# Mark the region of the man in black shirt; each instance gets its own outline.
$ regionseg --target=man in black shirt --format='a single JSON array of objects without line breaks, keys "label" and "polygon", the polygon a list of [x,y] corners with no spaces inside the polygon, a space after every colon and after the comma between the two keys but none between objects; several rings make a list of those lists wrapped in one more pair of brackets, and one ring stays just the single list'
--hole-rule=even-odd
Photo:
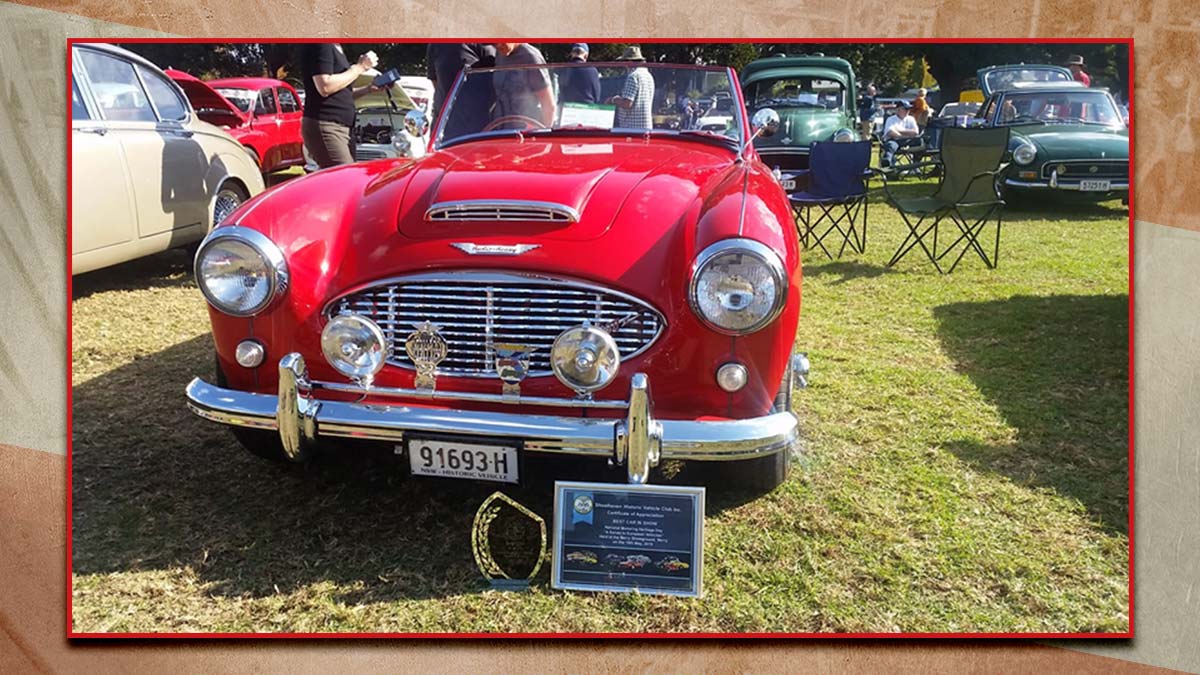
[{"label": "man in black shirt", "polygon": [[354,88],[353,84],[360,76],[377,65],[378,59],[373,51],[363,54],[354,65],[350,65],[340,44],[333,43],[303,44],[300,49],[300,66],[305,92],[305,101],[301,131],[305,148],[314,161],[322,168],[354,162],[354,145],[351,133],[355,118],[354,99],[372,90],[371,86]]},{"label": "man in black shirt", "polygon": [[[560,100],[564,102],[585,103],[595,104],[600,102],[601,91],[599,74],[597,68],[590,66],[580,66],[560,69]],[[576,43],[571,45],[570,62],[581,63],[586,62],[589,54],[589,46],[585,43]]]},{"label": "man in black shirt", "polygon": [[447,95],[461,70],[468,67],[482,68],[495,66],[496,51],[494,45],[478,43],[432,43],[427,46],[426,58],[427,66],[427,75],[435,86],[434,103],[434,115],[440,115]]}]

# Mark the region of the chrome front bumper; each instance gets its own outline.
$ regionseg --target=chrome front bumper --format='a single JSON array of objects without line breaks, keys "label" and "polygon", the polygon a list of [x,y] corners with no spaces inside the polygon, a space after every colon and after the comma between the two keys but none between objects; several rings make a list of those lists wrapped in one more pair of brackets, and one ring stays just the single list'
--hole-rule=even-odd
[{"label": "chrome front bumper", "polygon": [[[1027,181],[1010,178],[1005,178],[1005,186],[1023,189],[1050,189],[1081,192],[1080,183],[1063,183],[1059,181],[1057,171],[1052,171],[1049,180],[1041,180]],[[1108,192],[1126,192],[1130,189],[1128,181],[1122,181],[1110,180],[1110,188]],[[1104,192],[1097,192],[1097,194],[1107,194]]]},{"label": "chrome front bumper", "polygon": [[456,410],[316,400],[311,395],[314,384],[309,381],[303,359],[299,354],[289,354],[279,362],[279,391],[277,396],[223,389],[195,378],[186,389],[189,409],[201,417],[224,424],[278,432],[285,452],[294,460],[304,459],[307,447],[321,437],[337,437],[401,443],[407,433],[429,433],[522,439],[524,451],[608,458],[626,468],[629,483],[645,484],[651,468],[663,460],[722,461],[752,459],[792,450],[799,443],[798,422],[790,411],[745,420],[711,421],[656,420],[653,416],[648,376],[638,373],[632,378],[625,418],[607,419]]}]

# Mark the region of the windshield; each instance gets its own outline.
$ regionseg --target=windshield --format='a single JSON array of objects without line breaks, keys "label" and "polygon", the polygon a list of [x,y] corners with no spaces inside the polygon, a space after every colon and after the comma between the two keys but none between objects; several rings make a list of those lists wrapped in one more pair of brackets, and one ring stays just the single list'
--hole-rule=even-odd
[{"label": "windshield", "polygon": [[836,110],[842,109],[845,98],[845,88],[838,82],[822,78],[804,77],[791,77],[765,81],[759,81],[750,86],[748,94],[748,105],[755,109],[763,107],[794,107]]},{"label": "windshield", "polygon": [[248,113],[251,109],[257,96],[257,92],[249,89],[218,88],[214,90],[228,100],[243,113]]},{"label": "windshield", "polygon": [[1062,70],[1047,68],[1010,68],[990,71],[984,74],[987,89],[992,92],[1008,88],[1015,82],[1066,82],[1071,80],[1070,76]]},{"label": "windshield", "polygon": [[494,135],[572,133],[609,135],[633,132],[678,135],[693,135],[732,145],[742,141],[742,123],[729,69],[673,66],[635,62],[590,64],[580,62],[467,70],[446,103],[437,136],[439,147],[464,139]]},{"label": "windshield", "polygon": [[[1003,96],[996,122],[1001,125],[1031,123],[1084,123],[1111,126],[1121,124],[1121,120],[1109,96],[1103,91],[1080,90],[1068,92],[1046,92],[1010,93]],[[988,116],[995,114],[993,101],[989,108]]]}]

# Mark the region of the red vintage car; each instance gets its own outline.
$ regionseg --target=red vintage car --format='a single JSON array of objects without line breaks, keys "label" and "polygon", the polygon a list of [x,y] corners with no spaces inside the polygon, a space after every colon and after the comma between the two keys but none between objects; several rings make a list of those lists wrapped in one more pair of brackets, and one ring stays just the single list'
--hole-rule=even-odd
[{"label": "red vintage car", "polygon": [[[681,91],[742,91],[728,68],[629,63],[599,63],[602,101],[583,103],[555,99],[570,64],[467,70],[453,89],[424,158],[382,160],[329,169],[283,184],[246,203],[207,237],[195,259],[196,278],[210,308],[217,363],[216,382],[193,379],[186,393],[195,414],[231,426],[246,449],[268,458],[301,461],[345,438],[378,442],[407,457],[412,474],[517,483],[524,455],[572,455],[611,460],[633,484],[648,481],[655,466],[673,459],[720,469],[720,485],[766,491],[785,480],[799,430],[789,402],[801,357],[792,354],[800,312],[801,272],[796,233],[785,192],[752,148],[753,135],[775,133],[779,116],[765,109],[748,122],[740,97],[728,129],[681,131],[670,100]],[[406,121],[422,136],[426,121],[414,110]]]},{"label": "red vintage car", "polygon": [[264,174],[304,164],[301,130],[302,108],[299,97],[291,85],[280,80],[257,77],[230,78],[204,81],[182,71],[167,69],[165,73],[180,85],[201,119],[225,129],[242,144]]}]

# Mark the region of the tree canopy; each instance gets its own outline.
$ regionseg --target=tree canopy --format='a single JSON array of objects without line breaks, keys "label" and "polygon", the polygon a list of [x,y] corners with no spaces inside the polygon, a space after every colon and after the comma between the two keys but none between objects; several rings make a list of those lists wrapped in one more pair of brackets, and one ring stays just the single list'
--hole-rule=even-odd
[{"label": "tree canopy", "polygon": [[[978,68],[1008,63],[1063,63],[1069,54],[1083,55],[1094,85],[1105,86],[1126,98],[1129,78],[1129,54],[1125,44],[973,43],[726,43],[720,42],[668,43],[637,43],[648,61],[727,65],[739,70],[752,60],[777,53],[790,54],[818,53],[845,58],[854,69],[860,85],[875,83],[883,94],[894,95],[913,87],[922,86],[926,69],[940,87],[942,100],[956,100],[961,90],[970,86]],[[150,59],[160,67],[174,67],[204,78],[267,74],[282,78],[299,76],[295,61],[296,45],[267,43],[134,43],[120,45]],[[383,66],[398,68],[402,74],[425,74],[425,43],[350,43],[344,46],[351,61],[364,51],[375,50]],[[614,60],[630,43],[592,43],[591,61]],[[534,42],[550,63],[567,60],[570,42]]]}]

